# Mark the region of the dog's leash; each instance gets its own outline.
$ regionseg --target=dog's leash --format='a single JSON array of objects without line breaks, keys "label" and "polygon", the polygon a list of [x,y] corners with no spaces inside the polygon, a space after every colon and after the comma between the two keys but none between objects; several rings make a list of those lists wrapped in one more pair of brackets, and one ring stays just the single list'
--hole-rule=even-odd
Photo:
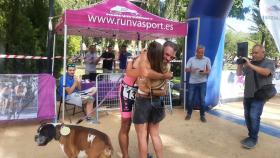
[{"label": "dog's leash", "polygon": [[100,102],[97,106],[96,104],[96,106],[90,114],[89,112],[89,114],[82,117],[75,123],[78,124],[85,120],[87,117],[95,113],[96,109],[100,107],[104,101],[108,98],[109,95],[118,84],[120,80],[120,79],[124,77],[124,72],[118,79],[116,84],[113,86],[112,87],[110,90],[104,97]]}]

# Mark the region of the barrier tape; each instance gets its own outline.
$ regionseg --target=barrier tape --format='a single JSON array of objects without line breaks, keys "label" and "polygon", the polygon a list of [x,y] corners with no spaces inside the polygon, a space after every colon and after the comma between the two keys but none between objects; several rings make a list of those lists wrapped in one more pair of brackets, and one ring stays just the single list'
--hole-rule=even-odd
[{"label": "barrier tape", "polygon": [[[1,58],[4,59],[32,59],[36,60],[41,59],[45,60],[49,58],[48,57],[40,56],[32,56],[18,55],[1,54],[0,55],[0,60]],[[56,56],[53,58],[58,59],[63,59],[63,57],[61,56]]]},{"label": "barrier tape", "polygon": [[[45,60],[49,58],[48,57],[40,56],[33,56],[17,55],[1,54],[0,55],[0,59],[30,59],[37,60],[41,59]],[[172,60],[171,62],[173,63],[178,62],[182,62],[182,60]],[[53,58],[58,59],[63,59],[63,57],[61,56],[56,56]],[[52,57],[51,59],[53,59]]]}]

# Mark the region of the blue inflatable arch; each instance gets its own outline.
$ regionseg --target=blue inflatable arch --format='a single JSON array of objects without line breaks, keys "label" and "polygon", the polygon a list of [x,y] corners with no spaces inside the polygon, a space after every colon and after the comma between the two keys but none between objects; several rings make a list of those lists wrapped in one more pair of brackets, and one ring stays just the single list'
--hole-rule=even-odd
[{"label": "blue inflatable arch", "polygon": [[[224,26],[226,18],[228,15],[233,3],[233,0],[193,0],[189,6],[188,19],[188,32],[187,45],[186,52],[184,58],[185,59],[184,64],[186,67],[186,61],[191,57],[195,55],[195,51],[198,44],[201,44],[205,46],[205,56],[209,57],[211,61],[212,67],[211,73],[209,76],[207,84],[206,105],[208,107],[217,105],[219,101],[220,85],[222,69],[223,62],[224,44]],[[186,89],[188,86],[189,74],[185,72],[184,77],[185,75]],[[185,93],[186,99],[188,94],[189,93]]]}]

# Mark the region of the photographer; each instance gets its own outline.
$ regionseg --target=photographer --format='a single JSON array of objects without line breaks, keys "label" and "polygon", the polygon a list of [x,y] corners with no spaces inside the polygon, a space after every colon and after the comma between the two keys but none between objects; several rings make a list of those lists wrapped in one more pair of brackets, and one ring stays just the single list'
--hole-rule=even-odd
[{"label": "photographer", "polygon": [[244,109],[244,116],[248,131],[248,137],[242,140],[241,143],[243,147],[249,149],[254,148],[258,141],[258,135],[260,123],[260,117],[262,113],[264,105],[266,101],[265,99],[258,99],[255,97],[255,93],[261,86],[272,84],[272,77],[274,73],[275,69],[275,65],[273,61],[265,58],[265,54],[264,47],[258,44],[253,47],[252,52],[252,58],[251,62],[247,57],[242,57],[244,62],[238,62],[237,72],[237,76],[242,75],[242,70],[245,76],[245,80],[244,97],[243,101]]}]

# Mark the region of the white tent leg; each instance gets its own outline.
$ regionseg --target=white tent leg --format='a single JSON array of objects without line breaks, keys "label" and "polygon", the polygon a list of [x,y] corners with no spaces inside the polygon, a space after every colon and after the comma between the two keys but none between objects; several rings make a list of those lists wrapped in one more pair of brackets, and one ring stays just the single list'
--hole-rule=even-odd
[{"label": "white tent leg", "polygon": [[[193,17],[195,18],[190,18],[186,20],[188,21],[192,21],[197,20],[197,27],[196,42],[196,47],[195,47],[196,49],[199,43],[200,26],[200,17]],[[183,81],[184,81],[183,86],[184,86],[183,89],[183,94],[184,94],[183,98],[184,100],[183,99],[184,105],[183,103],[184,107],[184,111],[186,111],[186,107],[185,106],[187,101],[186,94],[186,72],[184,72]],[[187,35],[185,38],[185,51],[186,53],[184,55],[183,65],[184,65],[183,69],[185,69],[187,62],[187,53],[188,55],[187,48]]]},{"label": "white tent leg", "polygon": [[183,85],[183,99],[184,113],[186,110],[186,106],[185,108],[186,104],[186,101],[187,103],[186,98],[186,72],[184,71],[186,67],[187,60],[187,36],[185,36],[185,44],[184,48],[185,46],[185,51],[186,53],[185,53],[182,66],[183,66],[183,84],[181,84],[181,86]]},{"label": "white tent leg", "polygon": [[67,55],[66,57],[67,45],[67,25],[64,25],[64,49],[63,64],[63,87],[62,102],[63,100],[62,109],[62,122],[64,122],[65,108],[65,92],[66,76],[66,61]]},{"label": "white tent leg", "polygon": [[53,44],[53,51],[52,64],[52,77],[54,73],[54,65],[55,57],[54,59],[55,55],[55,48],[56,38],[56,34],[54,34],[54,35],[53,39],[54,37]]}]

